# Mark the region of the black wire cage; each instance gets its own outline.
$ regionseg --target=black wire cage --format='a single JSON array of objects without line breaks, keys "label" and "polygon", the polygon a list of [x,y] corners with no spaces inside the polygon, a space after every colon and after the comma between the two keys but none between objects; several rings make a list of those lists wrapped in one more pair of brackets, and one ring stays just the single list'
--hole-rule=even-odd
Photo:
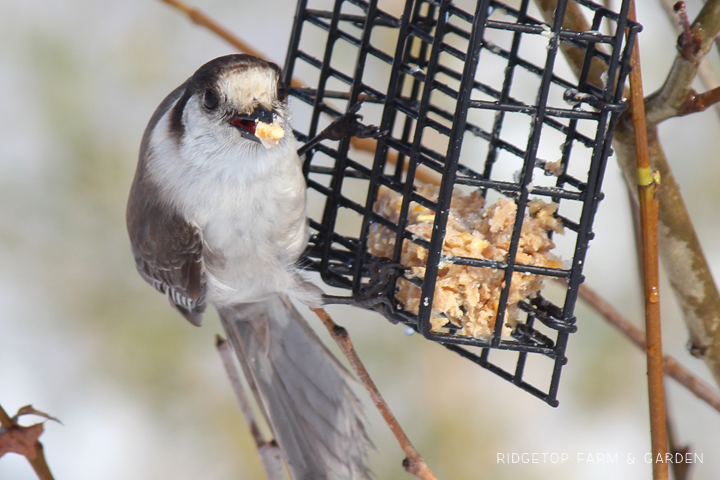
[{"label": "black wire cage", "polygon": [[[320,205],[308,214],[314,234],[306,254],[307,267],[319,271],[325,283],[363,294],[380,256],[409,267],[393,273],[383,285],[384,315],[445,346],[554,406],[569,334],[576,331],[575,305],[596,208],[602,198],[601,185],[616,120],[625,108],[622,96],[633,41],[641,26],[627,20],[629,1],[623,1],[619,14],[586,0],[574,0],[574,4],[591,22],[590,31],[571,31],[562,27],[568,1],[559,0],[552,25],[532,17],[530,0],[521,0],[514,6],[492,0],[467,1],[439,0],[299,0],[284,72],[287,85],[294,76],[309,85],[290,88],[296,137],[305,142],[361,100],[365,124],[376,124],[382,133],[373,149],[351,148],[352,139],[321,143],[304,158],[311,205]],[[551,252],[540,261],[528,255],[530,221],[537,218],[544,211],[539,241]],[[545,358],[548,379],[527,379],[526,364],[533,358]],[[546,278],[563,279],[568,284],[551,301],[537,286]],[[562,59],[561,49],[582,59],[582,70],[573,73]],[[467,327],[472,308],[486,321],[484,331]],[[461,202],[472,219],[459,227],[455,204]],[[589,82],[597,68],[602,69],[602,86]],[[472,279],[462,287],[447,285],[458,278]],[[437,310],[441,301],[455,302],[450,310]],[[451,242],[470,244],[457,251]],[[501,352],[512,360],[498,361]],[[422,180],[437,186],[422,188]],[[537,288],[519,287],[530,282]]]}]

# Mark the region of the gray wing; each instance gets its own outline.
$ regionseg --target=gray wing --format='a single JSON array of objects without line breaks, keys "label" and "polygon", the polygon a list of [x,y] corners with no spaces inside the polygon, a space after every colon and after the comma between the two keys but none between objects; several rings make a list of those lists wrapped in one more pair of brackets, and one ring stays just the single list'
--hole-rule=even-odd
[{"label": "gray wing", "polygon": [[129,215],[129,220],[132,248],[138,271],[145,280],[168,297],[169,302],[189,321],[196,326],[201,325],[205,304],[206,286],[202,252],[202,240],[200,232],[176,215],[168,215],[156,207],[145,208],[139,215]]},{"label": "gray wing", "polygon": [[183,84],[168,96],[156,110],[147,127],[142,141],[138,166],[132,186],[127,209],[127,226],[138,271],[145,280],[168,297],[171,304],[188,320],[195,325],[200,325],[205,307],[206,286],[203,257],[202,233],[161,200],[159,196],[159,189],[148,176],[145,163],[150,151],[150,135],[160,119],[182,96],[184,89]]}]

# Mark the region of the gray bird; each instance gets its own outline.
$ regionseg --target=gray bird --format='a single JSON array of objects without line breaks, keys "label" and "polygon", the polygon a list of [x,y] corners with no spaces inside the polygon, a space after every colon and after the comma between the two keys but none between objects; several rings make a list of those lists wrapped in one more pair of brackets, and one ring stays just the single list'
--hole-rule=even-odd
[{"label": "gray bird", "polygon": [[365,454],[369,445],[359,404],[350,387],[351,377],[325,348],[290,302],[289,297],[311,306],[321,305],[321,291],[303,278],[296,266],[309,238],[306,214],[306,186],[288,117],[287,94],[278,66],[249,55],[229,55],[207,62],[160,104],[147,125],[141,144],[139,160],[127,207],[127,224],[137,269],[144,279],[169,298],[170,304],[194,325],[200,326],[207,303],[215,305],[244,371],[271,426],[293,480],[368,478]]}]

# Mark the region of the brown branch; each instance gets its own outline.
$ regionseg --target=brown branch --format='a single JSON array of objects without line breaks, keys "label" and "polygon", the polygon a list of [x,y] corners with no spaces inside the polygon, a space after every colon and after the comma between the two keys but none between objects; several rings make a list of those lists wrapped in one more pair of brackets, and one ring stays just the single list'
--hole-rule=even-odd
[{"label": "brown branch", "polygon": [[687,14],[686,5],[683,0],[679,0],[671,7],[673,12],[673,13],[677,14],[682,32],[689,35],[691,29],[691,25]]},{"label": "brown branch", "polygon": [[[581,8],[577,3],[571,1],[567,3],[562,25],[563,30],[584,31],[588,31],[592,28],[585,18]],[[560,42],[560,48],[574,74],[579,77],[585,57],[585,51],[573,46],[566,42]],[[587,83],[603,88],[604,83],[602,79],[602,75],[607,69],[606,64],[597,57],[593,57],[591,63],[587,79]],[[546,22],[550,24],[554,23],[554,16],[557,5],[557,0],[535,0],[536,5],[538,6]]]},{"label": "brown branch", "polygon": [[[697,75],[706,91],[712,90],[720,86],[720,83],[711,67],[705,58],[698,67]],[[676,5],[681,2],[674,3],[673,0],[661,0],[661,4],[668,19],[674,26],[678,25],[678,18],[679,15],[683,30],[687,29],[688,31],[692,28],[686,13],[683,18],[678,11],[676,14]],[[715,111],[720,115],[720,103],[714,103]],[[716,46],[718,41],[716,38]]]},{"label": "brown branch", "polygon": [[374,383],[355,350],[346,329],[336,324],[323,308],[311,309],[321,320],[348,360],[353,370],[362,384],[367,390],[371,398],[396,438],[406,456],[403,465],[407,472],[422,480],[436,480],[436,478],[410,441]]},{"label": "brown branch", "polygon": [[[601,297],[596,291],[586,285],[581,285],[578,294],[583,301],[623,334],[637,347],[643,351],[647,350],[644,332],[638,328],[626,317],[612,305]],[[712,387],[684,367],[670,355],[663,355],[663,366],[665,374],[672,378],[687,389],[694,395],[720,413],[720,392],[715,391]]]},{"label": "brown branch", "polygon": [[240,51],[261,58],[265,58],[260,52],[241,39],[199,10],[178,0],[159,0],[165,3],[176,8],[186,14],[192,21],[198,25],[206,28],[218,35]]},{"label": "brown branch", "polygon": [[268,480],[282,480],[285,478],[281,454],[279,447],[274,441],[267,442],[260,431],[254,415],[249,401],[242,386],[227,340],[218,335],[216,337],[216,348],[219,353],[232,387],[234,391],[247,425],[255,442],[257,450],[266,473]]},{"label": "brown branch", "polygon": [[647,121],[650,129],[664,120],[676,116],[692,93],[692,84],[702,61],[712,46],[720,30],[720,0],[709,0],[703,7],[688,31],[683,33],[680,38],[676,59],[662,87],[646,99]]},{"label": "brown branch", "polygon": [[[684,445],[682,446],[678,444],[673,426],[668,412],[667,417],[667,426],[669,451],[675,459],[677,454],[684,456],[691,451],[689,445]],[[684,462],[672,462],[671,465],[674,480],[688,480],[691,464]]]},{"label": "brown branch", "polygon": [[[659,244],[661,257],[676,298],[682,309],[685,322],[690,332],[690,343],[698,351],[715,378],[716,382],[720,385],[720,331],[717,327],[720,323],[720,296],[682,196],[679,185],[675,179],[657,136],[657,129],[650,129],[648,134],[651,162],[659,172],[662,179],[659,198],[660,233]],[[623,122],[619,122],[614,143],[619,164],[629,184],[637,184],[637,170],[633,167],[634,159],[634,148],[631,127]]]},{"label": "brown branch", "polygon": [[[675,295],[683,311],[685,321],[690,332],[691,342],[699,351],[718,384],[720,384],[720,296],[683,199],[658,139],[656,130],[649,120],[648,135],[651,163],[659,172],[663,182],[659,197],[660,243],[660,255]],[[613,143],[619,164],[632,191],[637,183],[637,165],[635,157],[634,136],[630,122],[620,120],[616,128]],[[706,34],[702,27],[707,24],[712,31],[720,21],[720,0],[710,0],[704,7],[691,28],[703,30],[702,49],[709,43],[705,37],[716,35],[718,30]],[[679,79],[688,77],[687,71],[699,62],[690,63],[678,56],[666,86],[678,83]],[[581,15],[566,15],[563,27],[569,30],[582,31],[588,25]],[[549,22],[552,18],[557,0],[536,0]],[[573,69],[577,72],[581,65],[576,58],[565,56]],[[569,12],[574,11],[572,2],[568,4]],[[655,104],[660,101],[656,95]]]},{"label": "brown branch", "polygon": [[[35,445],[35,450],[36,454],[34,458],[26,457],[37,476],[39,480],[54,480],[54,478],[45,459],[43,446],[41,442],[37,441]],[[10,418],[5,410],[0,405],[0,425],[8,432],[15,428],[19,428],[19,425]]]},{"label": "brown branch", "polygon": [[691,90],[691,94],[686,100],[685,104],[677,111],[677,116],[682,116],[706,110],[707,108],[720,102],[720,86],[700,94],[698,94],[693,90]]},{"label": "brown branch", "polygon": [[[661,322],[659,296],[658,219],[658,201],[656,197],[657,183],[651,171],[647,132],[645,121],[644,100],[640,59],[639,39],[635,39],[631,60],[632,69],[630,73],[630,103],[636,150],[638,178],[638,193],[640,200],[644,293],[647,348],[647,362],[649,405],[654,480],[668,480],[668,465],[662,460],[658,462],[657,458],[663,459],[668,451],[667,438],[662,349]],[[629,20],[636,21],[635,1],[630,0]]]}]

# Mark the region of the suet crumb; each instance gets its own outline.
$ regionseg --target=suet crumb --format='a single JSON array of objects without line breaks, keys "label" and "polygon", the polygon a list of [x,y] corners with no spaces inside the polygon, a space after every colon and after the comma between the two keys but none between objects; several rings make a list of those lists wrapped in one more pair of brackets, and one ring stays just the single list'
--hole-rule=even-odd
[{"label": "suet crumb", "polygon": [[277,146],[282,138],[285,136],[285,130],[276,123],[271,124],[267,124],[263,122],[258,122],[256,129],[255,134],[261,141],[266,148],[271,148]]}]

